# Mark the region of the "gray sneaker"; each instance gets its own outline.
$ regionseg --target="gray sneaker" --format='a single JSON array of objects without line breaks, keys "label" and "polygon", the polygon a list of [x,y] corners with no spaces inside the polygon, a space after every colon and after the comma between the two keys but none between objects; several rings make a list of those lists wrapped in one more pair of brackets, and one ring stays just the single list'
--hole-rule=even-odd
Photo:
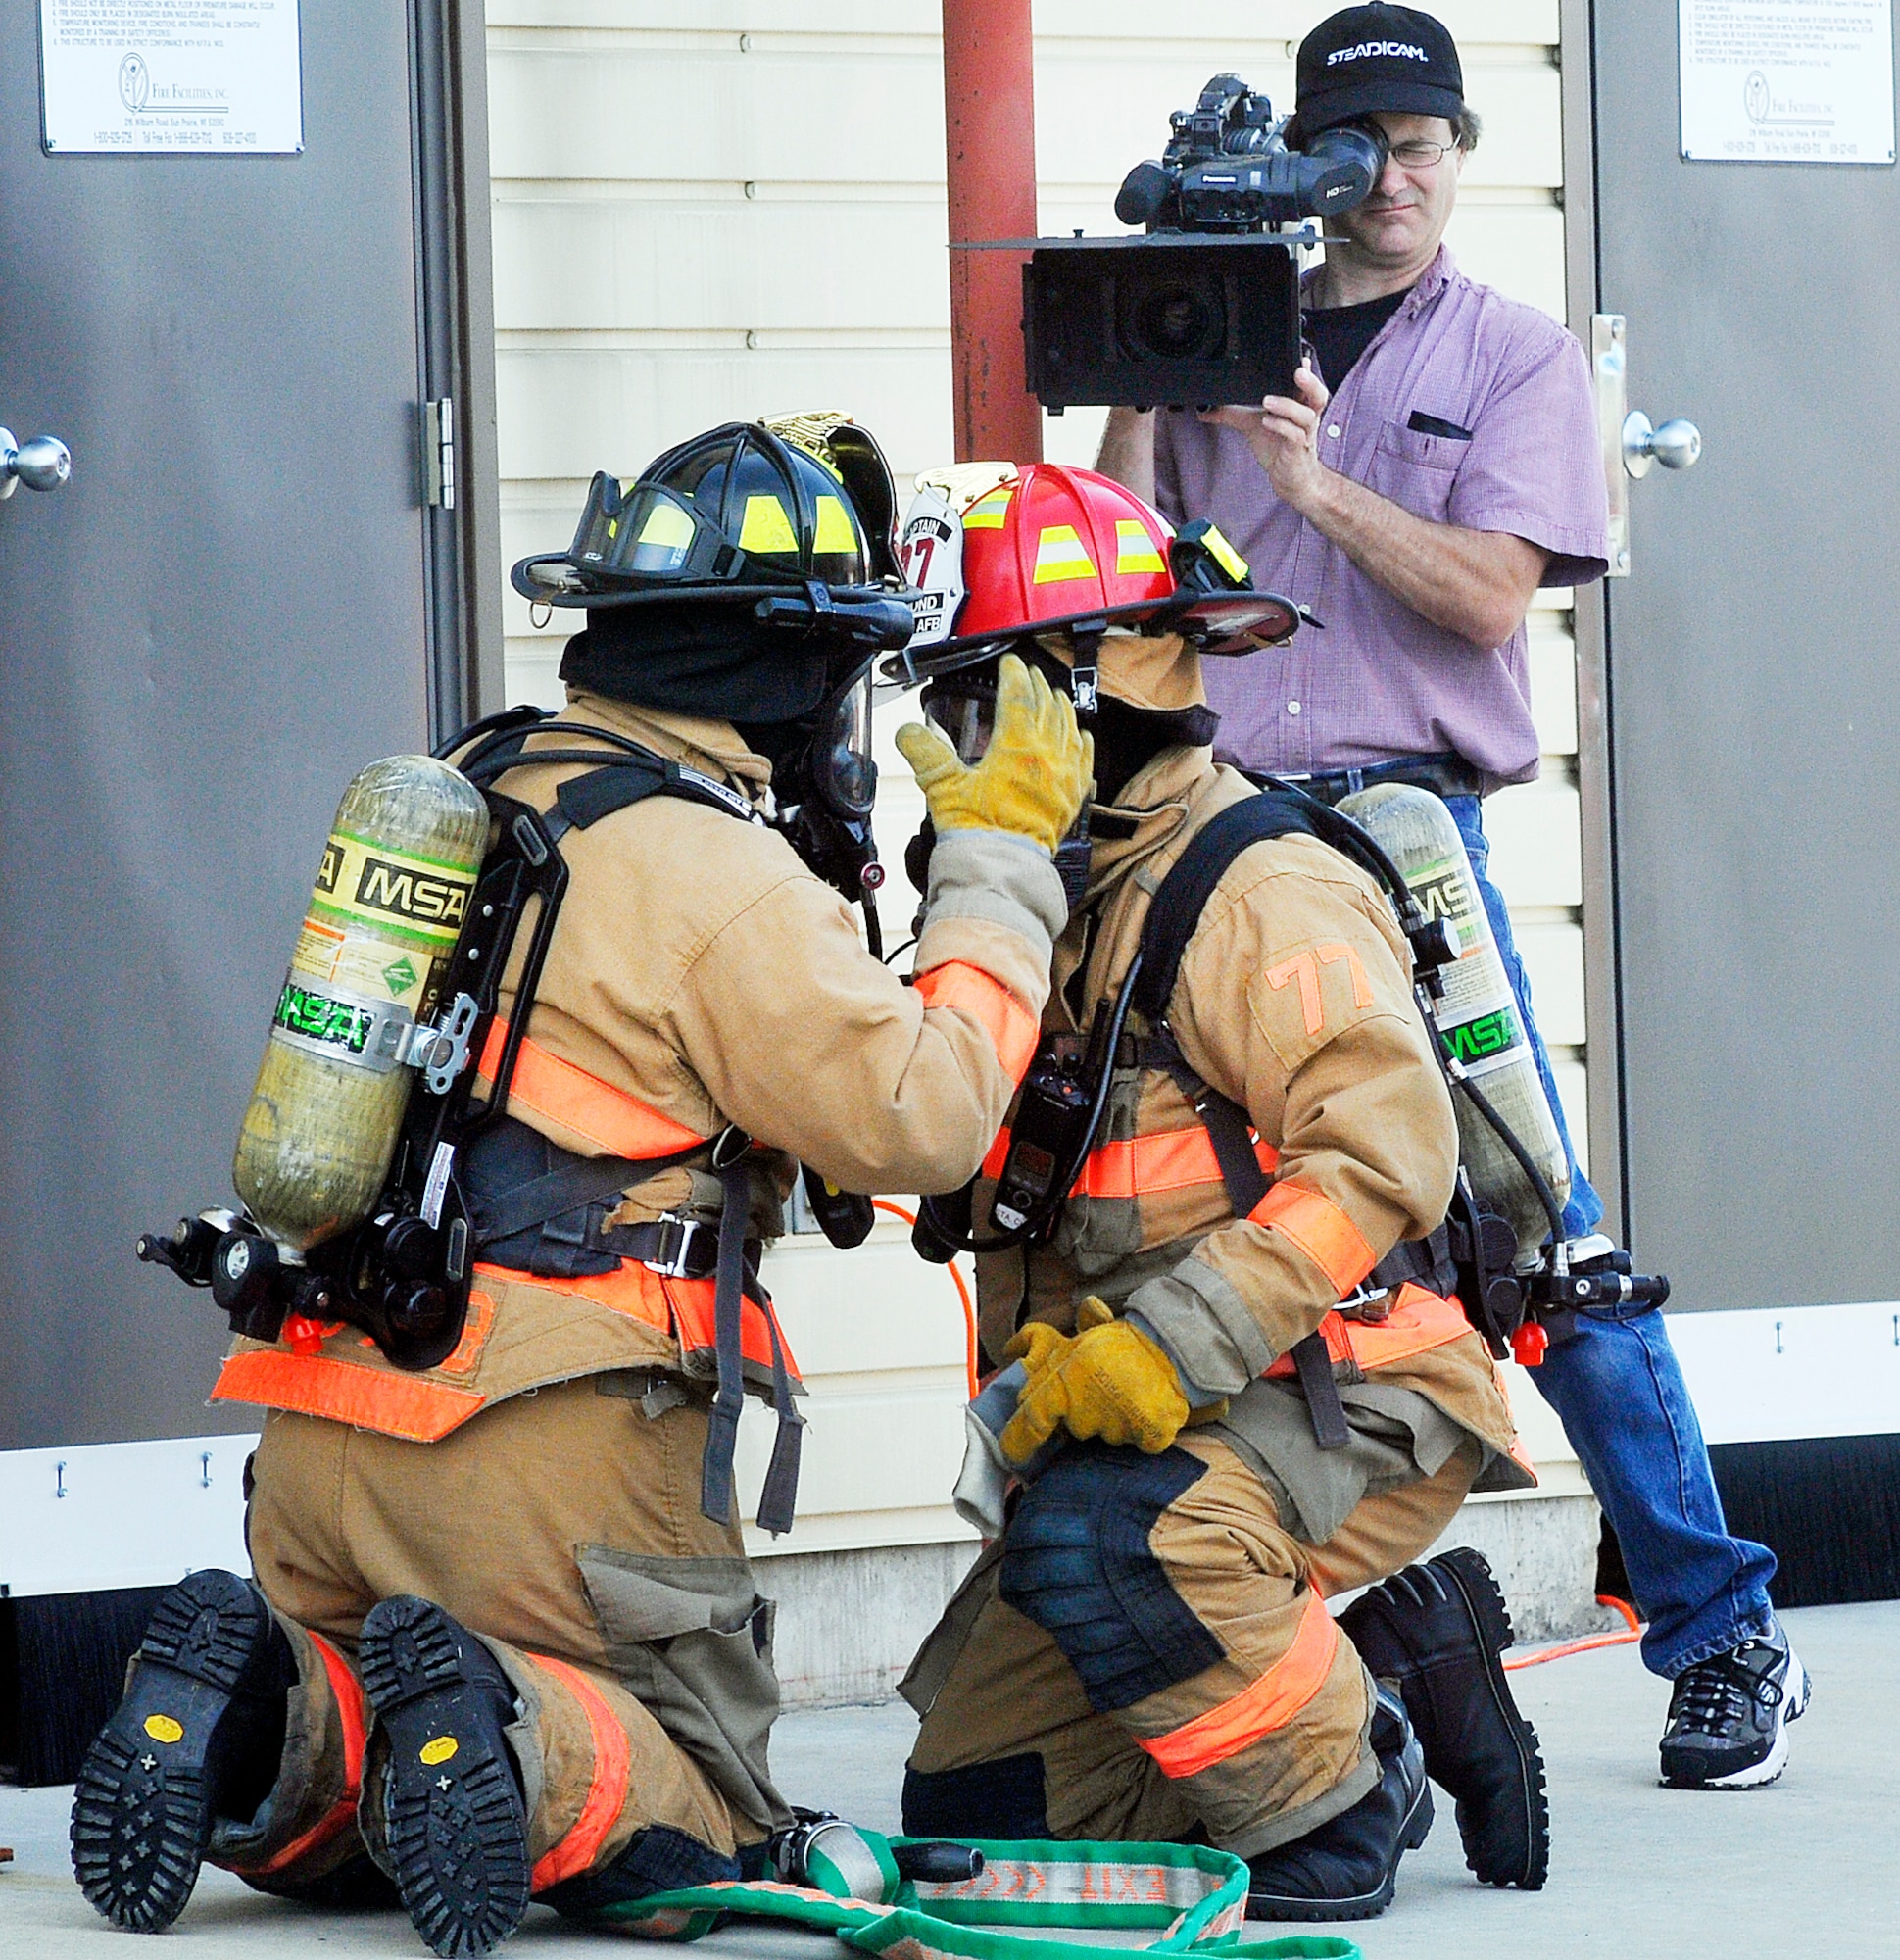
[{"label": "gray sneaker", "polygon": [[1769,1636],[1754,1638],[1684,1671],[1676,1681],[1660,1750],[1663,1785],[1690,1788],[1748,1788],[1770,1784],[1781,1775],[1788,1757],[1787,1724],[1805,1712],[1811,1692],[1809,1677],[1778,1624]]}]

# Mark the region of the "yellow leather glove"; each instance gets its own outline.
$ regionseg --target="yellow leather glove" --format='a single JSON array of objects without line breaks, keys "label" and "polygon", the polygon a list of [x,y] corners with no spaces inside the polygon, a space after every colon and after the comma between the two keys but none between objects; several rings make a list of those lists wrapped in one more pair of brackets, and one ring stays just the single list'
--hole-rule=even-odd
[{"label": "yellow leather glove", "polygon": [[967,766],[940,732],[921,723],[906,723],[896,732],[896,744],[915,774],[936,831],[986,830],[1018,835],[1052,853],[1078,816],[1093,771],[1093,739],[1078,729],[1072,703],[1012,654],[999,662],[994,734],[979,762]]},{"label": "yellow leather glove", "polygon": [[1032,1379],[1058,1360],[1074,1344],[1074,1337],[1064,1335],[1047,1322],[1029,1322],[1014,1335],[1003,1350],[1004,1362],[1024,1360],[1028,1377]]},{"label": "yellow leather glove", "polygon": [[1044,1327],[1024,1329],[1005,1351],[1027,1356],[1031,1370],[1014,1413],[999,1440],[1003,1453],[1012,1463],[1026,1463],[1060,1427],[1077,1439],[1097,1439],[1112,1446],[1133,1446],[1150,1454],[1169,1448],[1191,1414],[1176,1369],[1162,1348],[1131,1322],[1116,1319],[1100,1299],[1091,1297],[1078,1310],[1078,1335],[1071,1340]]}]

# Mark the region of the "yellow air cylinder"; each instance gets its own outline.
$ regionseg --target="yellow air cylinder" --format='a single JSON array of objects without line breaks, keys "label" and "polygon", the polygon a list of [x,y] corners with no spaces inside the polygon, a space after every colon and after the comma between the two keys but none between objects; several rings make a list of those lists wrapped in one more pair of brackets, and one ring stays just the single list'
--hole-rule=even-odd
[{"label": "yellow air cylinder", "polygon": [[371,763],[352,781],[338,808],[238,1139],[233,1169],[235,1187],[256,1222],[292,1259],[362,1222],[379,1197],[398,1139],[414,1072],[399,1060],[412,1024],[434,1016],[438,985],[461,932],[488,838],[489,812],[480,792],[455,769],[426,756],[397,756]]},{"label": "yellow air cylinder", "polygon": [[[1440,970],[1444,991],[1436,1004],[1436,1018],[1445,1043],[1540,1170],[1561,1208],[1570,1188],[1567,1159],[1465,847],[1450,811],[1439,798],[1418,787],[1380,783],[1341,800],[1339,808],[1374,835],[1428,913],[1443,920],[1458,957]],[[1477,1195],[1517,1231],[1519,1265],[1533,1264],[1550,1227],[1544,1210],[1522,1168],[1467,1097],[1453,1094],[1463,1159]]]}]

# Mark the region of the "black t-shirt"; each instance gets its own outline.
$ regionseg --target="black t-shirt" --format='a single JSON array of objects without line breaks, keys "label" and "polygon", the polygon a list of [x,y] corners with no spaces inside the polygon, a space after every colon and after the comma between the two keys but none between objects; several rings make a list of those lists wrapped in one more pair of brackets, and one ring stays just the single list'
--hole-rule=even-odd
[{"label": "black t-shirt", "polygon": [[1329,390],[1336,392],[1356,362],[1407,296],[1409,288],[1367,302],[1339,308],[1303,310],[1301,318],[1302,332],[1316,354],[1321,378]]}]

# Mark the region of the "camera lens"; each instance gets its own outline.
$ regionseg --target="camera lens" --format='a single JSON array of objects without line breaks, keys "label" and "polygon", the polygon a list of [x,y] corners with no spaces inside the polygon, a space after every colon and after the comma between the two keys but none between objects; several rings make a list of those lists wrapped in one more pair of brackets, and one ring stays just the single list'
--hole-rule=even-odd
[{"label": "camera lens", "polygon": [[1218,296],[1201,285],[1170,281],[1139,296],[1129,310],[1126,326],[1130,352],[1140,358],[1157,360],[1219,359],[1225,336],[1225,313]]}]

